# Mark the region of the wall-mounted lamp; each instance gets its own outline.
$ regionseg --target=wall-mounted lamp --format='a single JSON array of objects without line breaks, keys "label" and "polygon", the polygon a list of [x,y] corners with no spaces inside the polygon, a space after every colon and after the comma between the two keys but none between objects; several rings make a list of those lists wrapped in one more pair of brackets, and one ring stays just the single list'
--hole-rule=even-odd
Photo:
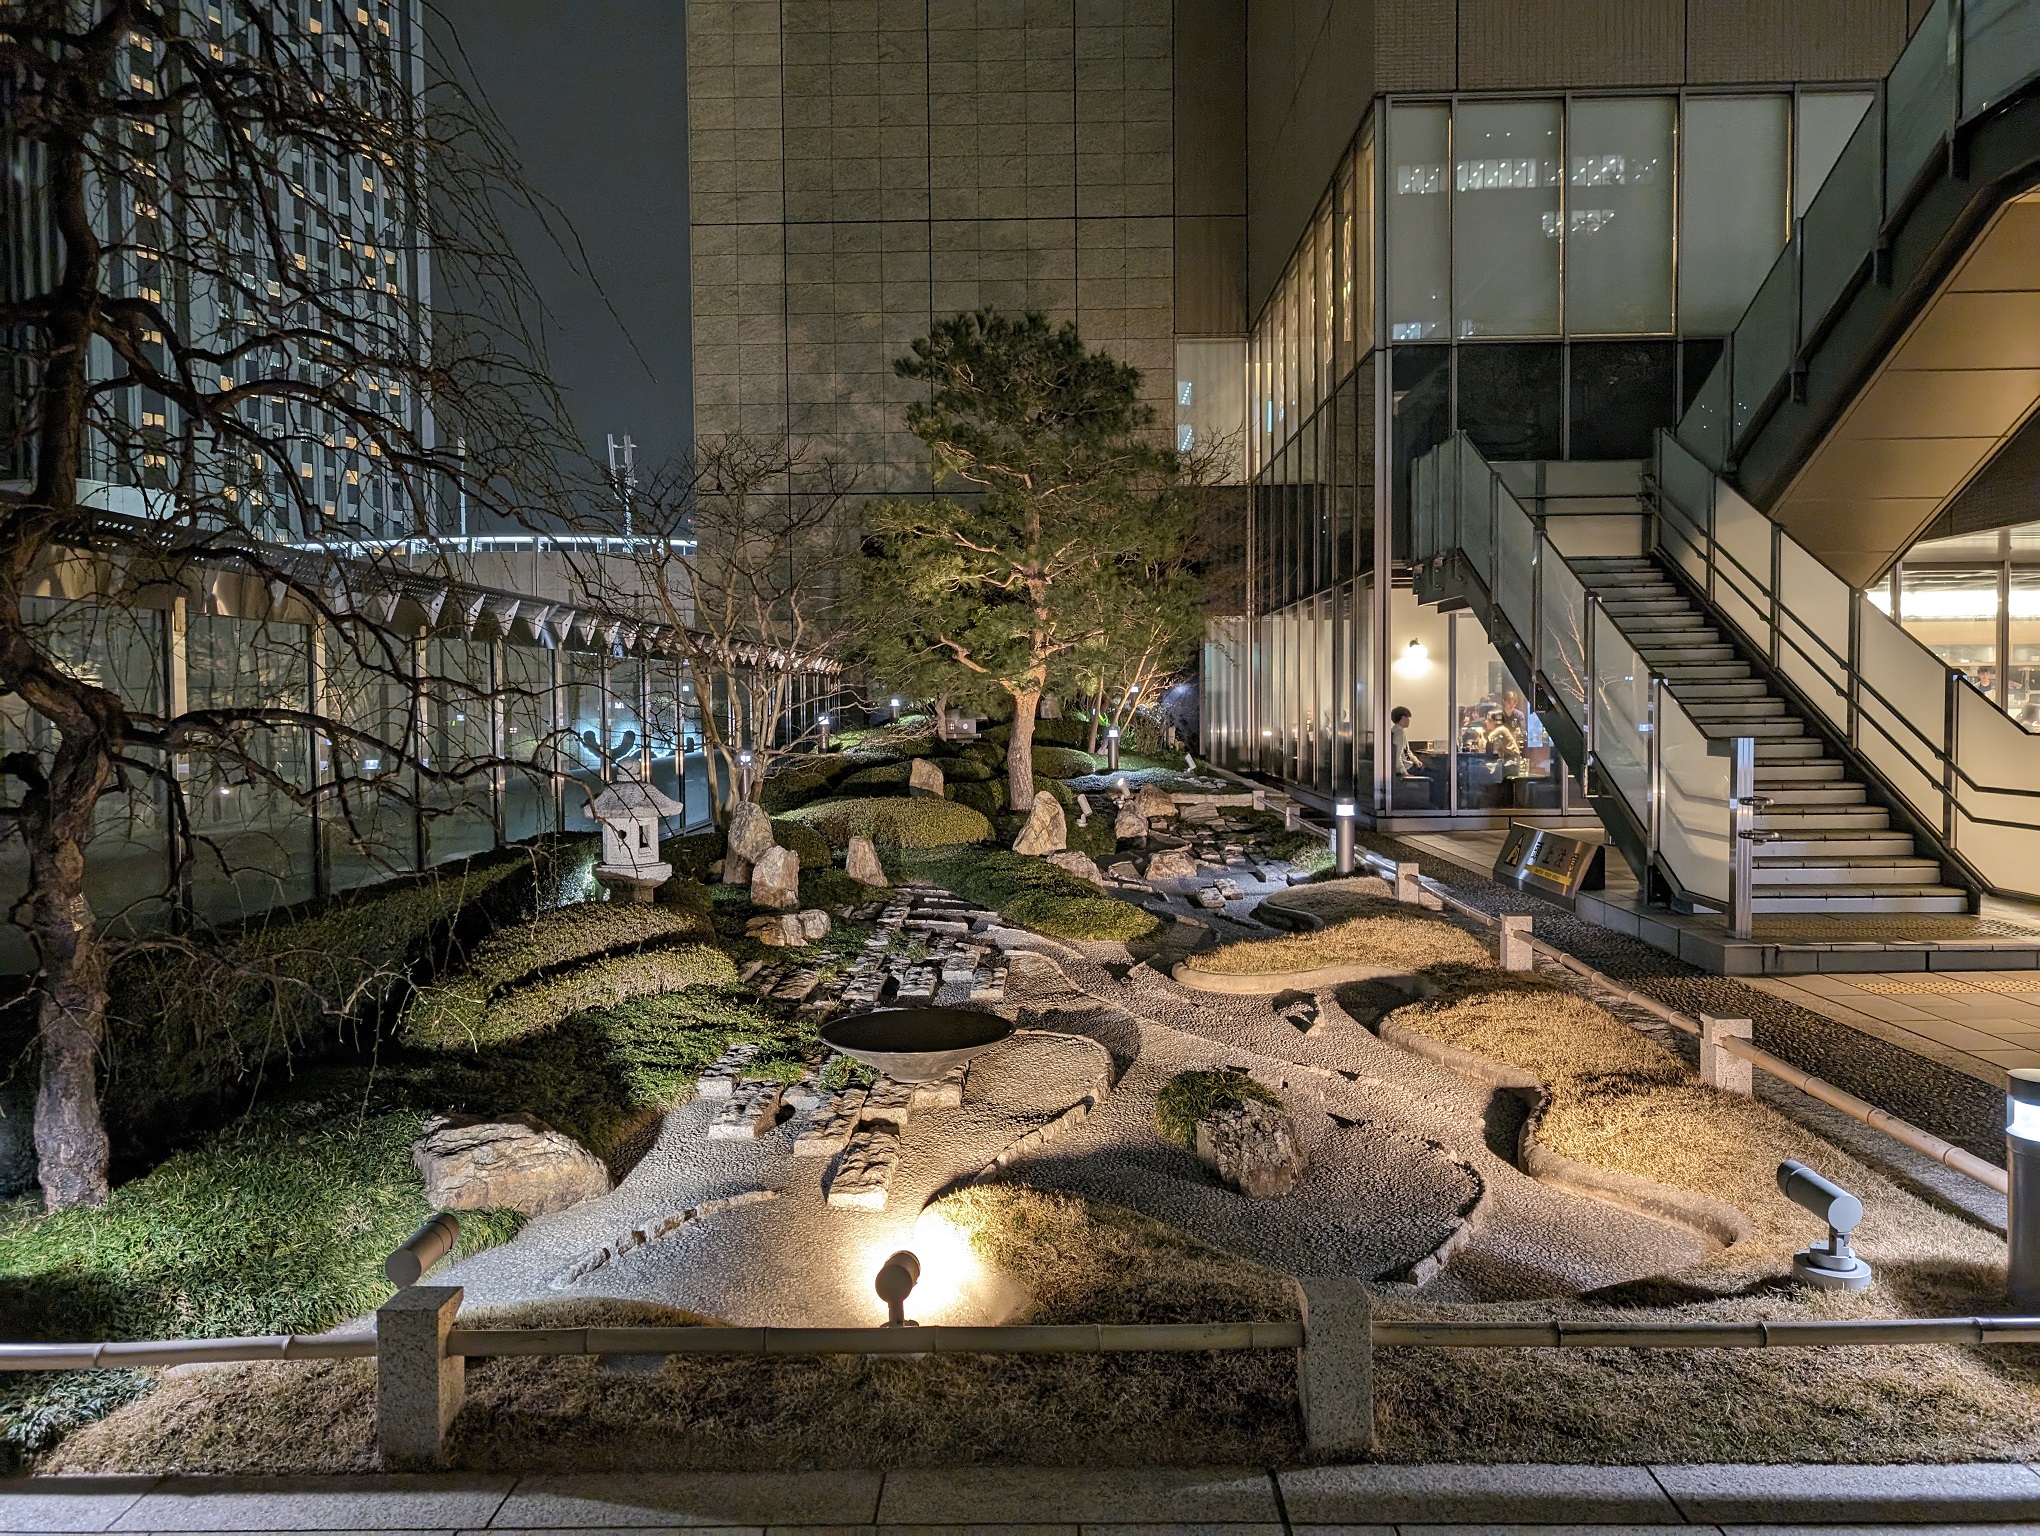
[{"label": "wall-mounted lamp", "polygon": [[1411,678],[1421,677],[1427,674],[1431,666],[1427,648],[1420,640],[1413,638],[1394,663],[1392,670],[1400,676]]}]

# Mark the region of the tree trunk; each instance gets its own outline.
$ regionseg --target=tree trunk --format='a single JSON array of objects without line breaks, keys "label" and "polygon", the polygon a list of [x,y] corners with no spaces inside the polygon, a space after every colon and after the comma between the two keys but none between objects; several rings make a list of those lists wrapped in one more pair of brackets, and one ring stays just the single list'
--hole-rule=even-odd
[{"label": "tree trunk", "polygon": [[1035,682],[1024,690],[1013,694],[1015,710],[1007,757],[1010,805],[1014,811],[1031,811],[1034,799],[1032,749],[1036,714],[1043,691],[1040,682]]},{"label": "tree trunk", "polygon": [[1102,703],[1102,690],[1095,691],[1089,703],[1089,720],[1087,740],[1085,750],[1095,756],[1098,747],[1099,715]]},{"label": "tree trunk", "polygon": [[934,703],[936,718],[936,734],[938,739],[945,742],[949,741],[947,695],[943,694],[937,697]]}]

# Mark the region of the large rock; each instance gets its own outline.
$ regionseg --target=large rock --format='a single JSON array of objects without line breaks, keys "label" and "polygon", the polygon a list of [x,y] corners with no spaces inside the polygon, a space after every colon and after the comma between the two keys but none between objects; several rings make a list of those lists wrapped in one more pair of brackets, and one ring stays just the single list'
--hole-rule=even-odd
[{"label": "large rock", "polygon": [[754,906],[781,911],[796,910],[800,903],[798,856],[791,850],[774,846],[755,862],[750,883],[751,900]]},{"label": "large rock", "polygon": [[828,935],[832,927],[832,919],[827,911],[820,909],[803,909],[797,915],[804,939],[809,942],[818,941]]},{"label": "large rock", "polygon": [[605,1164],[572,1139],[526,1113],[493,1120],[461,1116],[432,1118],[412,1150],[413,1162],[423,1177],[428,1205],[453,1210],[514,1209],[533,1215],[558,1211],[610,1191],[611,1184]]},{"label": "large rock", "polygon": [[776,845],[769,816],[756,802],[742,801],[732,813],[727,834],[726,859],[740,863],[742,869],[727,868],[725,879],[731,883],[740,883],[749,878],[750,871]]},{"label": "large rock", "polygon": [[1149,824],[1146,818],[1130,808],[1123,807],[1116,812],[1114,828],[1116,838],[1122,840],[1136,840],[1145,838],[1149,831]]},{"label": "large rock", "polygon": [[766,947],[801,947],[807,942],[806,930],[798,913],[788,912],[783,914],[755,916],[747,921],[745,934]]},{"label": "large rock", "polygon": [[910,760],[908,787],[910,796],[942,798],[944,794],[945,782],[943,771],[932,759],[917,757]]},{"label": "large rock", "polygon": [[1261,1198],[1284,1195],[1294,1189],[1307,1164],[1291,1118],[1285,1109],[1248,1098],[1234,1107],[1218,1109],[1199,1121],[1196,1128],[1196,1154],[1225,1184],[1244,1195]]},{"label": "large rock", "polygon": [[1145,873],[1148,880],[1170,879],[1193,879],[1197,877],[1197,861],[1194,854],[1188,849],[1168,849],[1156,853],[1149,858]]},{"label": "large rock", "polygon": [[844,871],[851,878],[869,886],[888,887],[889,882],[872,841],[869,837],[859,835],[849,838]]},{"label": "large rock", "polygon": [[1143,785],[1131,804],[1132,812],[1149,819],[1176,817],[1177,813],[1175,802],[1168,793],[1153,785]]},{"label": "large rock", "polygon": [[1042,792],[1037,794],[1027,820],[1012,846],[1016,853],[1039,856],[1064,850],[1067,846],[1067,823],[1061,804],[1050,793]]},{"label": "large rock", "polygon": [[1105,884],[1104,876],[1090,856],[1078,850],[1065,850],[1047,855],[1047,862],[1072,874],[1101,886]]}]

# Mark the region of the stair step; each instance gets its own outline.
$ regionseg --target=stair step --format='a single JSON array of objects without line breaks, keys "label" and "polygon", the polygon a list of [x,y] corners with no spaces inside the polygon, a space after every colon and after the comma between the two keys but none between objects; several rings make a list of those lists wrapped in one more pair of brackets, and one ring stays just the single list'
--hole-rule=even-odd
[{"label": "stair step", "polygon": [[1624,619],[1641,620],[1662,616],[1699,620],[1700,616],[1688,601],[1677,595],[1653,596],[1625,593],[1618,595],[1607,595],[1602,600],[1602,609],[1619,622]]},{"label": "stair step", "polygon": [[1769,798],[1776,807],[1803,807],[1866,804],[1866,788],[1860,783],[1834,782],[1829,783],[1758,787],[1757,794]]},{"label": "stair step", "polygon": [[1755,745],[1755,760],[1758,765],[1767,765],[1785,762],[1804,762],[1822,759],[1825,747],[1817,738],[1810,736],[1793,738],[1777,738],[1757,741]]},{"label": "stair step", "polygon": [[1935,861],[1914,857],[1905,858],[1844,860],[1834,859],[1781,859],[1760,855],[1755,864],[1754,888],[1759,891],[1774,885],[1807,885],[1877,887],[1907,886],[1918,888],[1939,885],[1940,867]]},{"label": "stair step", "polygon": [[1674,692],[1681,701],[1689,706],[1706,703],[1751,700],[1770,696],[1766,684],[1761,680],[1752,678],[1712,681],[1675,682]]},{"label": "stair step", "polygon": [[1951,914],[1963,914],[1969,910],[1967,894],[1956,887],[1933,886],[1880,888],[1873,890],[1844,887],[1809,887],[1756,892],[1753,896],[1751,909],[1757,914],[1798,915]]},{"label": "stair step", "polygon": [[1751,679],[1752,670],[1748,663],[1737,661],[1709,661],[1690,663],[1673,663],[1659,666],[1656,670],[1673,684],[1741,681]]},{"label": "stair step", "polygon": [[1761,697],[1757,699],[1692,701],[1683,698],[1679,701],[1696,722],[1718,722],[1763,721],[1793,718],[1782,700],[1771,697]]},{"label": "stair step", "polygon": [[1844,765],[1836,759],[1820,758],[1801,762],[1763,763],[1757,775],[1754,786],[1760,794],[1772,789],[1795,787],[1815,783],[1834,782],[1844,777]]},{"label": "stair step", "polygon": [[1851,830],[1784,835],[1773,841],[1756,845],[1755,856],[1759,863],[1768,859],[1865,857],[1872,858],[1901,858],[1913,856],[1914,844],[1911,836],[1900,831]]},{"label": "stair step", "polygon": [[1732,718],[1716,720],[1704,720],[1695,715],[1695,723],[1703,726],[1710,737],[1725,739],[1737,736],[1748,736],[1760,740],[1795,739],[1803,737],[1806,730],[1805,723],[1795,715],[1775,718]]},{"label": "stair step", "polygon": [[1834,807],[1800,807],[1778,806],[1757,811],[1754,816],[1755,830],[1778,831],[1795,835],[1824,830],[1866,830],[1881,831],[1889,829],[1889,813],[1881,807],[1863,805]]},{"label": "stair step", "polygon": [[1726,663],[1736,660],[1733,648],[1725,644],[1697,644],[1690,646],[1644,644],[1637,647],[1638,651],[1654,670],[1664,672],[1672,667],[1705,663]]}]

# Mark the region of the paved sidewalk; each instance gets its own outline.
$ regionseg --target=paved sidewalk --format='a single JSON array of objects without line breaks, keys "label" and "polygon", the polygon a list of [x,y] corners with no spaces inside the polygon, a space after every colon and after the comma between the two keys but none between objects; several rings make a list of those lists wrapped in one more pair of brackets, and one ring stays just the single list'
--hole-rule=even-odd
[{"label": "paved sidewalk", "polygon": [[1454,1532],[1677,1530],[1727,1533],[1784,1529],[1954,1531],[2040,1530],[2040,1471],[2017,1463],[1903,1467],[1753,1466],[1336,1466],[1276,1472],[1247,1468],[1083,1470],[1018,1468],[717,1474],[534,1476],[467,1474],[294,1478],[98,1477],[0,1480],[0,1532],[634,1532],[875,1532],[974,1533],[978,1536],[1335,1536]]}]

